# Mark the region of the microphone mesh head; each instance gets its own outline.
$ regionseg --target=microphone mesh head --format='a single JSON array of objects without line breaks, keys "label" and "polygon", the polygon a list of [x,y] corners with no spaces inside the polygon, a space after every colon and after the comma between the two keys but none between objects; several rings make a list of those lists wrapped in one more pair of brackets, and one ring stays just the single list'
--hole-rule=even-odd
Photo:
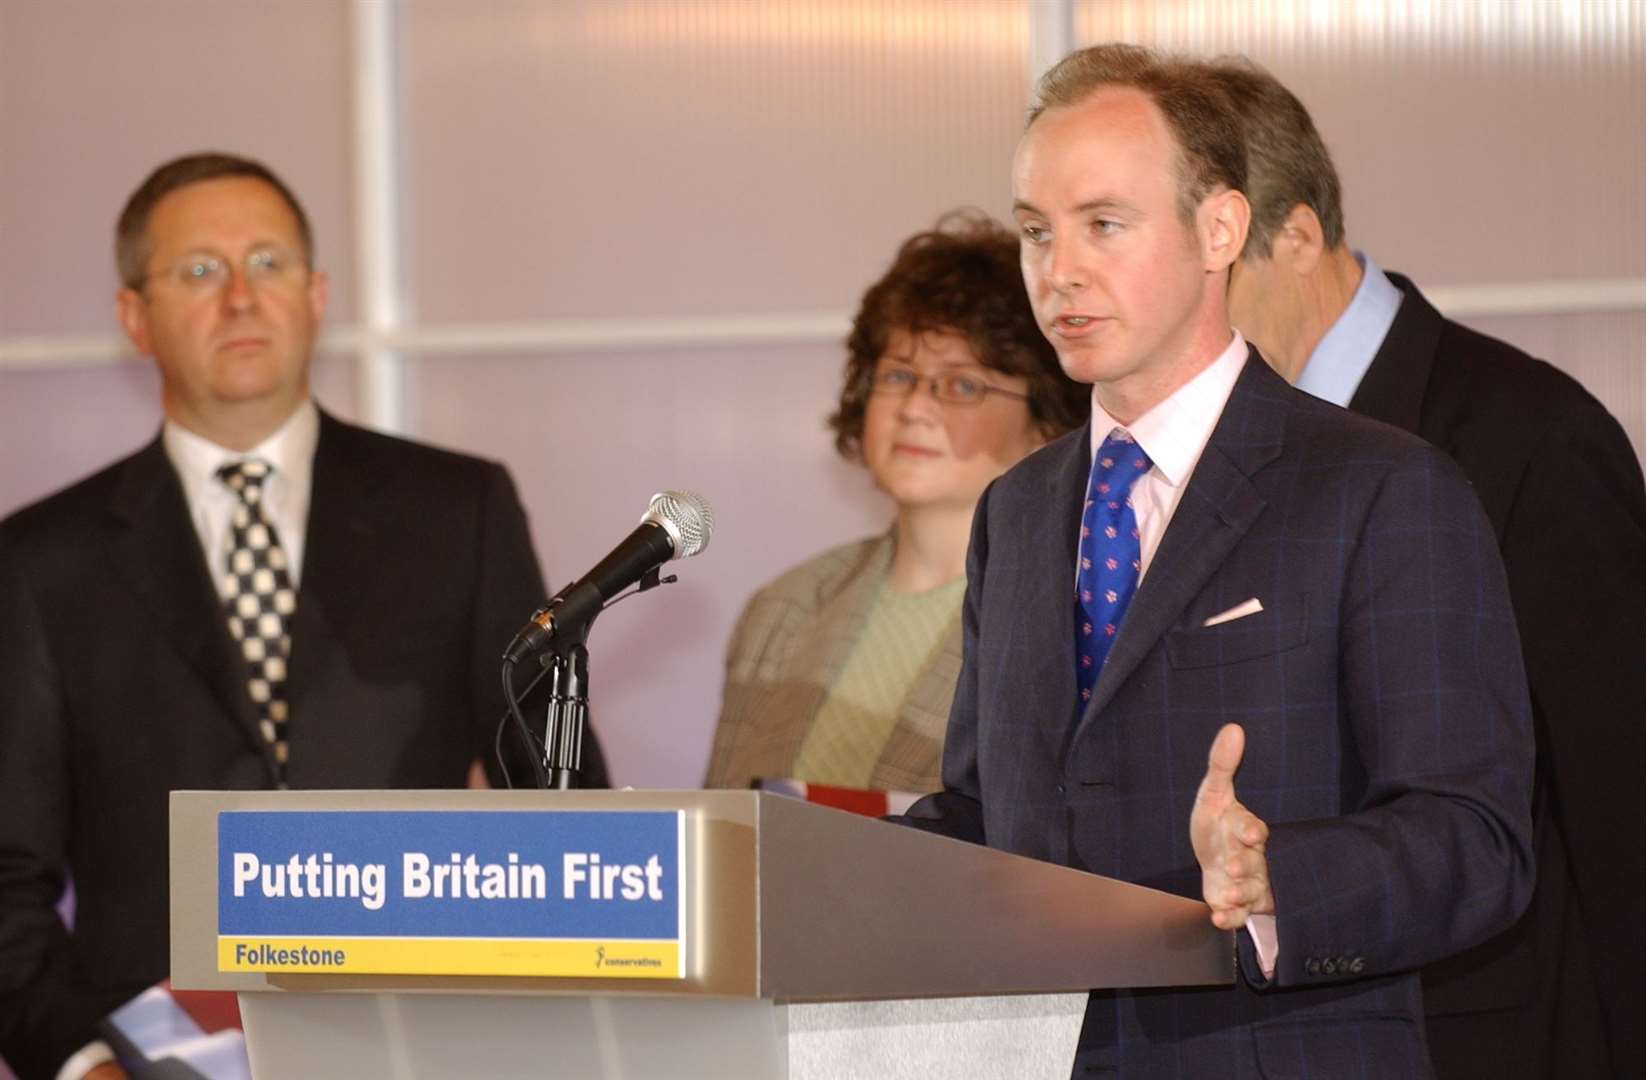
[{"label": "microphone mesh head", "polygon": [[641,521],[654,523],[665,529],[674,544],[674,560],[699,554],[707,545],[713,529],[713,514],[708,502],[701,494],[687,491],[667,491],[653,496],[646,512]]}]

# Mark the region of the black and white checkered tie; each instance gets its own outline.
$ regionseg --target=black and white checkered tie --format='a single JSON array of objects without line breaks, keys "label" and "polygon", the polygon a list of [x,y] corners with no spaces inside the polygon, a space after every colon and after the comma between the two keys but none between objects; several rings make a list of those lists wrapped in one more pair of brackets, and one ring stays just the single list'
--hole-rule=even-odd
[{"label": "black and white checkered tie", "polygon": [[233,511],[227,552],[224,591],[229,629],[248,665],[248,693],[258,711],[262,736],[271,745],[277,766],[279,787],[284,787],[288,748],[285,735],[288,710],[286,694],[286,666],[290,651],[290,620],[295,609],[296,594],[289,574],[287,556],[273,525],[264,515],[261,504],[264,482],[272,471],[269,464],[256,458],[223,465],[216,475],[239,497],[240,503]]}]

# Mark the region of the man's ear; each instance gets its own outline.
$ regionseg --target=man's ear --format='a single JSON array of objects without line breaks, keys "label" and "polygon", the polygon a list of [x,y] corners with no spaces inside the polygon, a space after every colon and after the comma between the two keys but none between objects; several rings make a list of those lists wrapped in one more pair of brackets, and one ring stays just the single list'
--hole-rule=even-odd
[{"label": "man's ear", "polygon": [[1208,196],[1202,202],[1197,215],[1205,270],[1212,273],[1224,271],[1239,259],[1245,243],[1250,219],[1250,205],[1242,192],[1225,188]]},{"label": "man's ear", "polygon": [[1273,256],[1278,264],[1286,266],[1299,275],[1310,275],[1319,264],[1326,250],[1322,226],[1315,212],[1304,203],[1294,205],[1273,237]]},{"label": "man's ear", "polygon": [[116,295],[116,315],[126,335],[136,350],[143,355],[153,355],[148,309],[145,299],[138,291],[128,288],[121,288]]}]

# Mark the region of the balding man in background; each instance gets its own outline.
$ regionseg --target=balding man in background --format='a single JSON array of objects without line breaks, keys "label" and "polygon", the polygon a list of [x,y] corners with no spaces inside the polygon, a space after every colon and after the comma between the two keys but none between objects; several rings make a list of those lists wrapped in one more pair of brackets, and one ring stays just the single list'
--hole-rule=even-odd
[{"label": "balding man in background", "polygon": [[1646,1049],[1638,1002],[1646,951],[1637,908],[1646,891],[1646,855],[1629,823],[1637,816],[1635,773],[1646,701],[1646,493],[1637,457],[1616,420],[1574,380],[1545,363],[1442,317],[1406,277],[1385,272],[1346,241],[1339,181],[1326,148],[1302,103],[1266,71],[1240,58],[1212,65],[1240,112],[1247,133],[1252,224],[1231,284],[1231,320],[1287,380],[1319,397],[1416,433],[1449,453],[1462,467],[1486,508],[1506,564],[1530,685],[1538,749],[1534,803],[1538,881],[1531,908],[1510,930],[1474,949],[1425,970],[1424,993],[1431,1054],[1440,1077],[1612,1077],[1644,1066]]}]

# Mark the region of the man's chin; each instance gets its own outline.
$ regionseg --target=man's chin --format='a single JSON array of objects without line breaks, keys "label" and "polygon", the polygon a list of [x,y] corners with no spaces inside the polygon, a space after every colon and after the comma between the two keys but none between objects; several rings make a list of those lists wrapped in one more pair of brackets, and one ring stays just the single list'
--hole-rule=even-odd
[{"label": "man's chin", "polygon": [[1056,350],[1062,371],[1071,379],[1077,382],[1089,385],[1104,380],[1107,376],[1108,356],[1104,351],[1087,347],[1065,347]]},{"label": "man's chin", "polygon": [[284,366],[265,363],[247,363],[221,368],[213,373],[210,389],[213,398],[226,404],[250,404],[261,402],[277,404],[282,401],[295,403],[306,396],[307,378],[296,375]]},{"label": "man's chin", "polygon": [[225,417],[238,416],[283,419],[291,415],[307,397],[306,391],[294,394],[290,387],[248,386],[221,387],[214,395],[210,407]]},{"label": "man's chin", "polygon": [[278,408],[282,402],[291,400],[290,394],[273,387],[259,386],[232,385],[219,388],[213,396],[216,403],[226,407],[254,407],[263,406]]}]

